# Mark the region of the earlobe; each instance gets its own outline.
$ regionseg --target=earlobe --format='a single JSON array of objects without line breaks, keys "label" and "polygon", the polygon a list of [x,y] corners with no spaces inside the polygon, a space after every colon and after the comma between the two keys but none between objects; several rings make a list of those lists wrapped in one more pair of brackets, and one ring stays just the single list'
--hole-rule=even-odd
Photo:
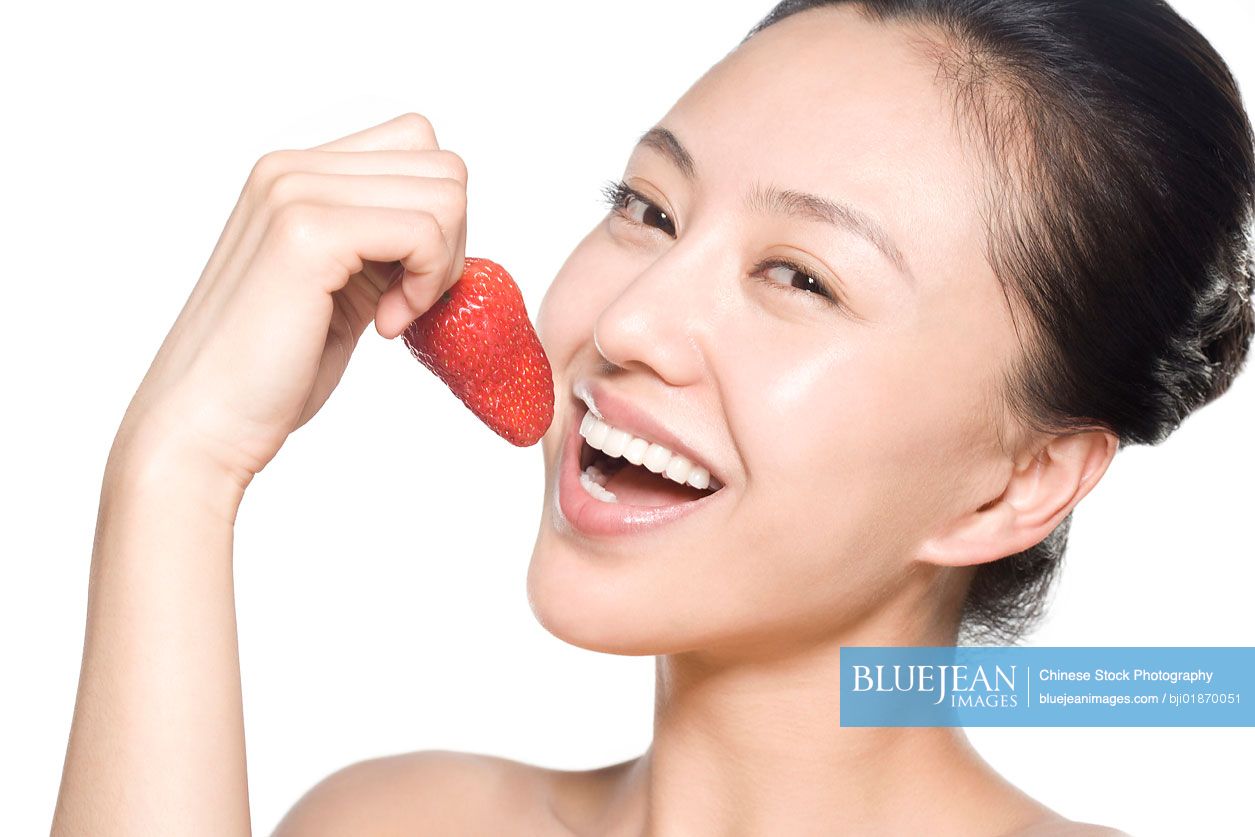
[{"label": "earlobe", "polygon": [[1109,432],[1095,430],[1055,437],[1034,453],[1028,455],[1014,466],[999,495],[953,521],[943,532],[924,541],[918,549],[918,560],[942,566],[966,566],[986,563],[1026,550],[1046,538],[1103,476],[1117,449],[1117,438]]}]

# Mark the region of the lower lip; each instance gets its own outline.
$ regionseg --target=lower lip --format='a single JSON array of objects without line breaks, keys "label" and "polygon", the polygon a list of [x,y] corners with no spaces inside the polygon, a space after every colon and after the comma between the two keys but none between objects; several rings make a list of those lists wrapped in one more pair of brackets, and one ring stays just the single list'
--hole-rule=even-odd
[{"label": "lower lip", "polygon": [[607,536],[633,534],[651,530],[711,506],[726,489],[721,489],[698,499],[667,506],[653,506],[603,502],[590,495],[580,483],[579,459],[584,439],[578,432],[578,423],[575,423],[567,436],[558,465],[557,505],[563,518],[576,530],[589,536]]}]

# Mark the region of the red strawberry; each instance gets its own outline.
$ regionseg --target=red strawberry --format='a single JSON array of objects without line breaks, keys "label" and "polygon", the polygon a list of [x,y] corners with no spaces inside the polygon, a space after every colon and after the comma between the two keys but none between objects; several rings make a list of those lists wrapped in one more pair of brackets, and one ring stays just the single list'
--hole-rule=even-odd
[{"label": "red strawberry", "polygon": [[402,336],[411,353],[447,384],[453,393],[492,430],[516,446],[529,446],[536,443],[550,427],[554,412],[554,387],[550,364],[526,312],[523,297],[512,277],[504,268],[489,259],[466,257],[463,276],[424,313],[407,327]]}]

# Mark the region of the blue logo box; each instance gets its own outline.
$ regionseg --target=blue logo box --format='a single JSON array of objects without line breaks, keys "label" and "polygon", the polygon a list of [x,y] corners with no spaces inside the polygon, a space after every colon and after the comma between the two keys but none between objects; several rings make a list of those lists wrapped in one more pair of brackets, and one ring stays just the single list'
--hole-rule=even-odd
[{"label": "blue logo box", "polygon": [[1255,727],[1255,647],[1134,647],[854,646],[841,648],[840,725],[848,727],[964,726],[1045,727]]}]

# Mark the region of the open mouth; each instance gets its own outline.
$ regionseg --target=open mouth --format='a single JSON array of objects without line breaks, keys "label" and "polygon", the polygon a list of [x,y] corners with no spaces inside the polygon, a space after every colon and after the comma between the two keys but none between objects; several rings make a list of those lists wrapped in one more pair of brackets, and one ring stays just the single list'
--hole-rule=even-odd
[{"label": "open mouth", "polygon": [[[578,463],[580,474],[580,482],[586,492],[602,502],[651,507],[670,506],[702,499],[723,489],[717,480],[711,480],[707,487],[699,488],[650,469],[648,461],[636,465],[624,455],[613,456],[591,445],[586,438],[581,438]],[[685,475],[671,472],[681,480]]]}]

